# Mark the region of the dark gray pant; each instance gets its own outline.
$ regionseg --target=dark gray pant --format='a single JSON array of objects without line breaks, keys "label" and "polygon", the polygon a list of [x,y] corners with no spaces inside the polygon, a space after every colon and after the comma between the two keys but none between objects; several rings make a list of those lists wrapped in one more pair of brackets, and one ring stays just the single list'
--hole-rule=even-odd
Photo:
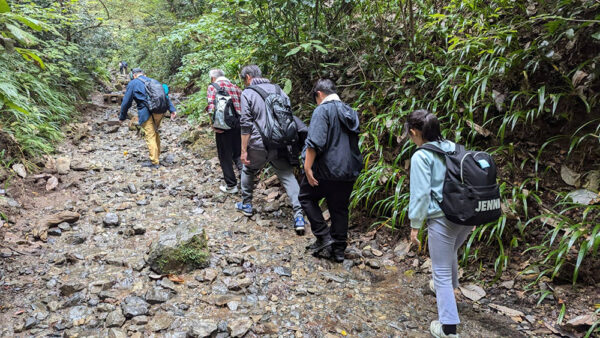
[{"label": "dark gray pant", "polygon": [[248,157],[249,165],[244,165],[241,177],[241,181],[243,204],[252,204],[254,185],[254,180],[256,176],[264,167],[268,162],[272,166],[279,180],[285,189],[294,211],[294,217],[302,217],[302,208],[298,199],[299,190],[299,186],[293,172],[293,168],[289,163],[287,159],[279,158],[276,150],[272,150],[268,152],[264,150],[248,149]]}]

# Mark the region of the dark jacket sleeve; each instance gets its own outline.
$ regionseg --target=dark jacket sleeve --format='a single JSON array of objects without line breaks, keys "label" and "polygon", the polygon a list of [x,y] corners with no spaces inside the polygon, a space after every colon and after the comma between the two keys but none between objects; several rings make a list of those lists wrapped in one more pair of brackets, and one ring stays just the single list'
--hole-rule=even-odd
[{"label": "dark jacket sleeve", "polygon": [[134,86],[133,82],[130,82],[127,87],[125,95],[124,95],[121,107],[119,116],[119,120],[124,121],[127,117],[127,113],[131,106],[133,101],[134,91]]},{"label": "dark jacket sleeve", "polygon": [[176,112],[176,109],[169,97],[170,96],[166,95],[166,99],[169,107],[169,111],[172,113]]},{"label": "dark jacket sleeve", "polygon": [[244,135],[252,134],[254,117],[252,116],[251,107],[251,97],[249,97],[248,89],[242,92],[241,99],[241,113],[240,120],[241,134]]},{"label": "dark jacket sleeve", "polygon": [[308,129],[308,133],[306,141],[306,147],[314,149],[318,152],[316,153],[321,153],[324,149],[327,143],[327,139],[329,127],[329,122],[326,116],[326,110],[321,106],[315,109],[311,118],[310,124]]}]

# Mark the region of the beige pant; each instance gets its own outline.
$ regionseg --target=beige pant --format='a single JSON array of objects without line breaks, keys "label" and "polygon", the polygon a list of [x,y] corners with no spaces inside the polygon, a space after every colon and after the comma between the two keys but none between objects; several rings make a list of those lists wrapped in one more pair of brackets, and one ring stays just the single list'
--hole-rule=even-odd
[{"label": "beige pant", "polygon": [[153,164],[159,164],[160,148],[160,137],[158,131],[160,124],[164,114],[153,114],[154,119],[152,116],[145,122],[142,125],[145,135],[145,140],[148,146],[150,159]]}]

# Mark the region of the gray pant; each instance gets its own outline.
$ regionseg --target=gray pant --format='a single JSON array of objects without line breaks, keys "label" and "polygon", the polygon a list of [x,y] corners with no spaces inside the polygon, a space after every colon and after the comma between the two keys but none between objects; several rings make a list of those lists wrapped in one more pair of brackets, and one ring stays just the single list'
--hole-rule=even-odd
[{"label": "gray pant", "polygon": [[428,244],[432,265],[434,285],[435,286],[439,320],[442,324],[449,325],[454,325],[460,323],[455,297],[453,289],[458,287],[458,270],[457,251],[469,235],[471,231],[472,227],[455,224],[443,217],[427,220],[428,230]]},{"label": "gray pant", "polygon": [[276,149],[268,152],[262,150],[248,149],[248,160],[251,163],[243,168],[241,176],[241,183],[243,204],[252,204],[254,185],[254,180],[256,176],[263,168],[267,163],[271,164],[279,180],[282,184],[293,207],[294,213],[294,217],[303,217],[302,208],[298,199],[299,189],[299,185],[293,173],[293,168],[286,159],[282,159],[278,158]]}]

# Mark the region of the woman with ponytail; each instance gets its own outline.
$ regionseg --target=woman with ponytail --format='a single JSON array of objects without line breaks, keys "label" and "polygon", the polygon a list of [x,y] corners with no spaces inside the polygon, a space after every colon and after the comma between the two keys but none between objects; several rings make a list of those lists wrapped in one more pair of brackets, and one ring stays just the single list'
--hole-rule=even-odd
[{"label": "woman with ponytail", "polygon": [[[450,222],[445,216],[440,207],[443,197],[442,193],[446,171],[446,165],[443,156],[425,149],[418,149],[411,158],[410,177],[410,189],[409,218],[411,222],[411,231],[410,238],[412,243],[420,247],[418,236],[419,230],[426,224],[428,231],[428,245],[432,264],[433,278],[430,282],[430,288],[436,295],[438,314],[438,320],[433,321],[430,326],[431,334],[435,337],[458,337],[457,326],[460,322],[454,293],[454,289],[458,287],[458,267],[457,252],[468,236],[472,228]],[[419,147],[425,144],[431,144],[446,152],[451,152],[455,150],[456,146],[453,142],[443,139],[440,129],[440,124],[436,116],[426,110],[416,110],[409,114],[405,127],[405,133],[409,134],[411,140]]]}]

